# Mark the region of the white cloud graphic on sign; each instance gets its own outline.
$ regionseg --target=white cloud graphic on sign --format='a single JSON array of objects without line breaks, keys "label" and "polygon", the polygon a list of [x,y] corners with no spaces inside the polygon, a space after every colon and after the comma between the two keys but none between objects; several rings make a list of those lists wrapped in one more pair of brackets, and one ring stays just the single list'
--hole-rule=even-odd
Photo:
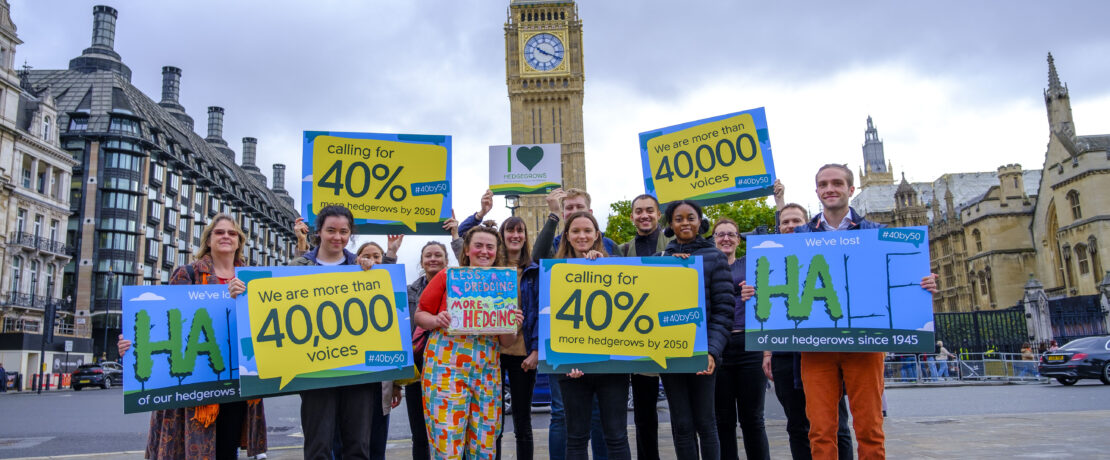
[{"label": "white cloud graphic on sign", "polygon": [[932,321],[928,321],[930,322],[925,323],[923,327],[916,329],[919,331],[934,331],[934,322]]},{"label": "white cloud graphic on sign", "polygon": [[752,249],[766,249],[779,248],[783,248],[784,246],[771,240],[764,240],[758,245],[753,247]]},{"label": "white cloud graphic on sign", "polygon": [[130,299],[130,301],[163,301],[167,299],[154,293],[150,292],[145,292],[137,297]]}]

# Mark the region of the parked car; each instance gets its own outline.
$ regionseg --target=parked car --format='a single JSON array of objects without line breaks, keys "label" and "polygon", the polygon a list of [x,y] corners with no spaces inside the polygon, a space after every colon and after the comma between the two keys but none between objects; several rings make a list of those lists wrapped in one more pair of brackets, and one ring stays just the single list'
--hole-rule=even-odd
[{"label": "parked car", "polygon": [[80,391],[82,388],[90,386],[98,386],[104,389],[109,389],[112,385],[122,383],[123,374],[123,370],[120,364],[113,362],[106,362],[99,364],[86,364],[82,365],[71,374],[71,388],[76,391]]},{"label": "parked car", "polygon": [[1105,384],[1110,385],[1110,336],[1099,336],[1079,339],[1069,342],[1054,352],[1046,352],[1041,357],[1039,367],[1040,374],[1045,377],[1056,378],[1062,385],[1073,385],[1081,379],[1099,379]]}]

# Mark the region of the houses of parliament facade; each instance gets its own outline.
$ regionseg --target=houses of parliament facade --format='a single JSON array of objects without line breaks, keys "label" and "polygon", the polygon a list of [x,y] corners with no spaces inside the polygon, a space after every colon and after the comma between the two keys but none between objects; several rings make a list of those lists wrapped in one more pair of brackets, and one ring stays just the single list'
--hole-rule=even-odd
[{"label": "houses of parliament facade", "polygon": [[884,155],[882,143],[869,116],[865,136],[864,165],[860,172],[859,191],[851,205],[867,218],[893,226],[929,226],[931,269],[940,275],[940,290],[933,300],[935,313],[1006,309],[1022,301],[1028,286],[1042,287],[1049,298],[1095,295],[1110,290],[1110,276],[1104,263],[1110,255],[1110,193],[1110,134],[1077,135],[1067,85],[1061,83],[1052,55],[1048,54],[1048,86],[1044,93],[1049,130],[1043,168],[1025,170],[1020,164],[1004,164],[992,172],[946,173],[932,182],[910,183],[903,176],[897,184]]}]

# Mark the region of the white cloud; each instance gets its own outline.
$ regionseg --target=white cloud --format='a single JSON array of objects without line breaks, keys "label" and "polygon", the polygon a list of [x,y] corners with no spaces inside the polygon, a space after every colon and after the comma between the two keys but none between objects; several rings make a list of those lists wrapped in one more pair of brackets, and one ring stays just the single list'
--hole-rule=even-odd
[{"label": "white cloud", "polygon": [[129,300],[134,302],[137,301],[163,301],[167,299],[154,293],[150,292],[144,292],[138,296]]},{"label": "white cloud", "polygon": [[751,248],[752,249],[764,249],[783,248],[783,245],[773,241],[773,240],[768,239],[763,241],[758,245]]}]

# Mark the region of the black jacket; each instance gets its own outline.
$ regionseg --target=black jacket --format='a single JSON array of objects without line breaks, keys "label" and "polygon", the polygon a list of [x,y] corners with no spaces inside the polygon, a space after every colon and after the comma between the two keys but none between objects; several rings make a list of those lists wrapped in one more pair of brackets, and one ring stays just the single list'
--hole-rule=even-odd
[{"label": "black jacket", "polygon": [[671,255],[677,253],[685,253],[694,256],[702,256],[705,288],[705,301],[708,319],[708,350],[719,367],[722,363],[721,356],[727,344],[733,320],[733,312],[735,305],[735,296],[731,273],[726,256],[707,239],[699,236],[694,241],[683,244],[675,240],[670,242],[664,251],[663,255]]}]

